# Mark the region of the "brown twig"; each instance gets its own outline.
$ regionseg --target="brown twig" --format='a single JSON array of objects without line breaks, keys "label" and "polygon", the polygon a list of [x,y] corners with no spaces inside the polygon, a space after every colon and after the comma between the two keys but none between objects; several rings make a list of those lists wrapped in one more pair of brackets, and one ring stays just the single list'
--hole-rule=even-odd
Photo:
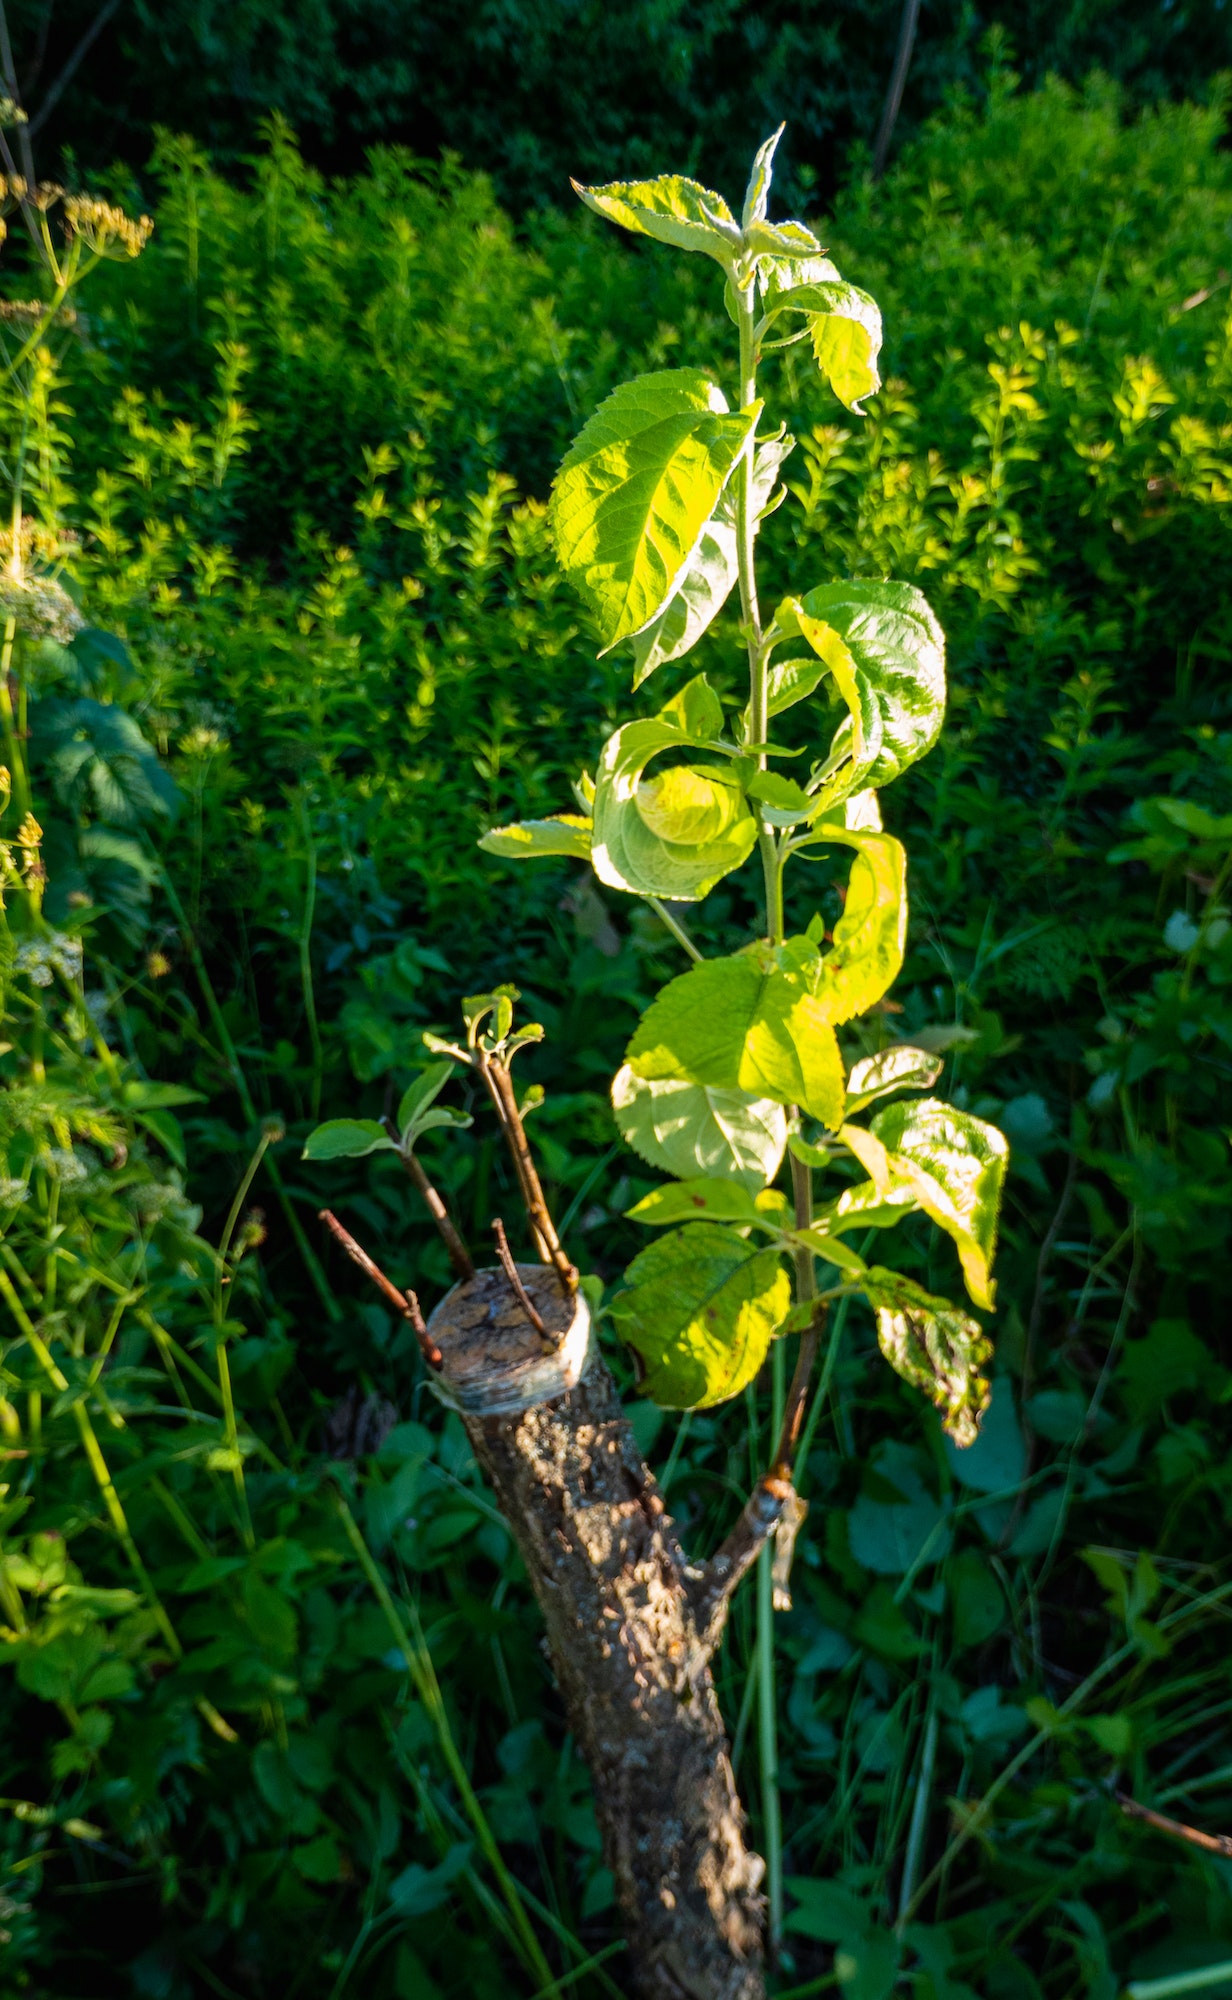
[{"label": "brown twig", "polygon": [[327,1208],[319,1212],[319,1218],[332,1233],[350,1259],[361,1269],[382,1294],[395,1312],[413,1327],[426,1363],[434,1369],[439,1369],[443,1358],[428,1332],[417,1297],[413,1291],[400,1292],[358,1242]]},{"label": "brown twig", "polygon": [[496,1217],[492,1223],[496,1253],[506,1277],[525,1315],[546,1346],[554,1350],[556,1345],[544,1321],[531,1300],[524,1286],[509,1248],[502,1220]]},{"label": "brown twig", "polygon": [[578,1290],[578,1274],[564,1250],[549,1212],[527,1138],[508,1066],[497,1059],[480,1053],[476,1063],[488,1089],[510,1149],[531,1228],[542,1260],[554,1266],[567,1296],[572,1298]]},{"label": "brown twig", "polygon": [[1115,1796],[1119,1805],[1126,1816],[1140,1821],[1169,1836],[1180,1839],[1204,1850],[1225,1857],[1232,1857],[1232,1835],[1212,1835],[1160,1814],[1136,1801],[1128,1795],[1118,1792]]},{"label": "brown twig", "polygon": [[790,1478],[781,1479],[771,1472],[758,1481],[735,1526],[710,1561],[699,1568],[690,1578],[690,1592],[701,1643],[707,1655],[715,1649],[721,1636],[735,1590],[777,1528],[793,1489]]},{"label": "brown twig", "polygon": [[445,1245],[452,1267],[459,1278],[464,1281],[472,1280],[477,1273],[466,1245],[449,1215],[442,1198],[432,1183],[413,1151],[400,1149],[399,1156],[406,1171],[424,1202]]},{"label": "brown twig", "polygon": [[816,1301],[811,1323],[801,1337],[796,1363],[786,1400],[782,1425],[772,1470],[777,1477],[790,1481],[793,1474],[796,1452],[803,1427],[809,1387],[829,1309],[828,1302]]}]

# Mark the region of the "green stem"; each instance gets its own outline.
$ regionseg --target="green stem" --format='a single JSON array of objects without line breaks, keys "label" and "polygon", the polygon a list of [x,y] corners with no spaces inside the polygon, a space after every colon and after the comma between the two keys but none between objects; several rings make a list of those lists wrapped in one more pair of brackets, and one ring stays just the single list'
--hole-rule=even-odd
[{"label": "green stem", "polygon": [[[168,871],[154,851],[148,850],[179,928],[245,1117],[252,1126],[257,1123],[256,1109],[232,1039],[194,934]],[[285,1187],[277,1160],[271,1156],[266,1165],[281,1207],[314,1289],[330,1321],[339,1325],[344,1317],[343,1310],[330,1288],[322,1267],[308,1240]]]},{"label": "green stem", "polygon": [[[757,746],[766,743],[768,728],[768,664],[762,636],[755,570],[754,551],[757,525],[754,516],[753,469],[756,446],[755,428],[748,439],[736,472],[737,552],[742,618],[750,668],[750,739]],[[772,942],[781,942],[783,933],[780,864],[774,833],[759,817],[758,843],[762,861],[765,893],[766,932]],[[739,311],[741,407],[747,409],[756,399],[756,348],[753,304],[755,283],[752,279],[745,290],[736,292]],[[767,760],[764,751],[757,751],[758,768],[765,769]]]},{"label": "green stem", "polygon": [[30,794],[23,749],[18,739],[10,686],[13,652],[16,634],[16,622],[13,616],[6,621],[2,651],[0,655],[0,730],[3,734],[4,750],[12,781],[12,798],[20,821],[30,810]]},{"label": "green stem", "polygon": [[304,908],[299,937],[299,961],[304,1004],[312,1054],[312,1073],[310,1114],[314,1123],[319,1120],[323,1080],[324,1052],[316,1010],[311,958],[311,941],[315,910],[317,870],[316,846],[312,835],[307,808],[301,794],[300,809],[306,848],[306,878]]},{"label": "green stem", "polygon": [[529,1966],[541,1984],[551,1987],[556,1977],[529,1922],[516,1885],[508,1869],[473,1787],[450,1725],[448,1714],[418,1617],[412,1605],[406,1607],[414,1633],[408,1632],[388,1587],[343,1495],[336,1491],[335,1499],[345,1534],[385,1617],[423,1704],[435,1728],[441,1753],[459,1794],[478,1843],[501,1890]]},{"label": "green stem", "polygon": [[646,900],[659,918],[695,962],[702,962],[703,956],[684,929],[659,898],[647,895]]}]

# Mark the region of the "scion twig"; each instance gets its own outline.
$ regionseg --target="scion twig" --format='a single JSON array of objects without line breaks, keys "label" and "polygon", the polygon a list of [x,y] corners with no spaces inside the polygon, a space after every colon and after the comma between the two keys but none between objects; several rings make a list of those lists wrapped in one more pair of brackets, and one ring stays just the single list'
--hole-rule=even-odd
[{"label": "scion twig", "polygon": [[480,1051],[476,1059],[476,1064],[488,1090],[510,1150],[531,1229],[542,1261],[554,1266],[566,1296],[572,1298],[578,1290],[578,1274],[564,1250],[548,1209],[526,1134],[508,1066],[497,1058]]},{"label": "scion twig", "polygon": [[508,1245],[502,1219],[496,1217],[491,1224],[495,1242],[496,1254],[508,1281],[525,1315],[546,1346],[554,1348],[555,1344],[544,1321],[534,1305],[524,1286]]},{"label": "scion twig", "polygon": [[331,1211],[325,1209],[319,1212],[319,1218],[331,1232],[347,1255],[365,1274],[381,1293],[393,1310],[410,1325],[415,1333],[426,1363],[435,1370],[442,1365],[442,1354],[429,1335],[416,1294],[408,1288],[405,1293],[400,1291]]}]

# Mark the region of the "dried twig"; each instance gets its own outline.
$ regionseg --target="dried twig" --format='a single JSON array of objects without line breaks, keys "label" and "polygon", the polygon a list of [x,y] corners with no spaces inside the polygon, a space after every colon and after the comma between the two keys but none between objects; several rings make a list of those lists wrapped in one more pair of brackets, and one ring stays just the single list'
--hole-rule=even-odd
[{"label": "dried twig", "polygon": [[361,1269],[382,1294],[390,1305],[414,1330],[426,1363],[435,1370],[441,1367],[443,1358],[428,1332],[416,1294],[410,1288],[403,1294],[387,1277],[376,1263],[350,1233],[327,1208],[319,1212],[319,1218],[332,1233],[350,1259]]},{"label": "dried twig", "polygon": [[497,1257],[525,1315],[547,1348],[554,1350],[557,1343],[550,1334],[546,1325],[527,1293],[509,1248],[502,1220],[496,1217],[492,1224]]},{"label": "dried twig", "polygon": [[1232,1835],[1216,1835],[1207,1833],[1165,1816],[1141,1804],[1128,1795],[1118,1792],[1116,1796],[1119,1805],[1126,1816],[1140,1821],[1160,1832],[1221,1856],[1232,1858]]}]

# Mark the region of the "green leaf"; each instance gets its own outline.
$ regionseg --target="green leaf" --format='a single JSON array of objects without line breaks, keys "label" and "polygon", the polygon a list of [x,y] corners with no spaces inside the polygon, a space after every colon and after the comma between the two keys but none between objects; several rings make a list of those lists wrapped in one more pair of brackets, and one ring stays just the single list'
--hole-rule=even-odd
[{"label": "green leaf", "polygon": [[933,746],[941,729],[945,706],[945,637],[924,596],[912,586],[903,583],[854,580],[814,588],[799,601],[805,616],[830,628],[843,643],[855,673],[852,693],[835,675],[851,712],[850,736],[839,730],[832,756],[843,753],[843,765],[822,789],[821,798],[826,804],[845,797],[863,786],[878,787],[890,783]]},{"label": "green leaf", "polygon": [[758,1373],[774,1335],[791,1306],[790,1284],[776,1251],[756,1247],[735,1232],[716,1223],[693,1223],[654,1242],[634,1260],[625,1275],[627,1289],[617,1294],[610,1309],[624,1339],[639,1352],[646,1369],[642,1390],[660,1405],[673,1408],[709,1407],[735,1395]]},{"label": "green leaf", "polygon": [[481,838],[478,845],[484,851],[513,860],[564,856],[585,860],[590,859],[592,826],[591,817],[561,813],[544,820],[534,820],[492,829]]},{"label": "green leaf", "polygon": [[793,1241],[806,1247],[853,1278],[861,1277],[867,1268],[863,1258],[849,1246],[843,1243],[838,1233],[828,1231],[820,1227],[811,1227],[805,1230],[794,1232]]},{"label": "green leaf", "polygon": [[731,958],[704,961],[668,984],[648,1009],[628,1046],[627,1061],[636,1074],[647,1080],[681,1078],[714,1088],[739,1090],[800,1106],[828,1126],[840,1123],[844,1098],[843,1069],[829,1014],[811,989],[821,963],[816,947],[798,938],[784,947],[756,946]]},{"label": "green leaf", "polygon": [[1010,1151],[1003,1134],[990,1124],[937,1100],[927,1099],[917,1103],[899,1103],[886,1108],[872,1121],[871,1134],[886,1149],[894,1175],[908,1180],[923,1210],[956,1241],[969,1294],[977,1306],[992,1311],[995,1291],[989,1273],[995,1249],[999,1206]]},{"label": "green leaf", "polygon": [[667,603],[682,580],[702,532],[760,414],[760,405],[731,415],[722,394],[701,370],[670,370],[642,376],[614,391],[592,416],[564,458],[553,485],[550,515],[560,565],[592,603],[605,650],[642,630]]},{"label": "green leaf", "polygon": [[591,210],[627,229],[684,250],[711,255],[729,271],[741,244],[741,233],[723,197],[684,176],[662,176],[653,181],[617,182],[591,188],[572,181],[575,192]]},{"label": "green leaf", "polygon": [[714,518],[704,527],[679,587],[662,612],[633,639],[635,673],[632,687],[636,690],[659,665],[687,654],[718,614],[737,580],[737,539],[735,526]]},{"label": "green leaf", "polygon": [[747,231],[750,225],[765,218],[775,151],[786,125],[782,122],[775,132],[760,146],[754,160],[743,206],[741,222],[742,230]]},{"label": "green leaf", "polygon": [[627,892],[684,901],[700,900],[721,878],[743,863],[756,843],[757,831],[736,775],[717,765],[674,767],[647,781],[644,768],[655,755],[711,741],[722,725],[722,708],[704,676],[698,676],[655,718],[626,724],[612,735],[604,749],[596,777],[592,863],[601,881]]},{"label": "green leaf", "polygon": [[756,1196],[743,1184],[727,1179],[708,1177],[678,1181],[655,1189],[627,1212],[628,1218],[648,1225],[665,1226],[705,1219],[773,1230],[790,1220],[786,1199],[778,1190],[768,1189]]},{"label": "green leaf", "polygon": [[783,712],[804,699],[814,691],[830,670],[824,662],[818,659],[794,658],[771,665],[768,677],[768,714],[772,717]]},{"label": "green leaf", "polygon": [[302,1159],[327,1162],[343,1158],[363,1157],[378,1150],[397,1150],[395,1142],[377,1120],[330,1120],[314,1129],[305,1143]]},{"label": "green leaf", "polygon": [[839,1024],[864,1012],[886,993],[901,969],[905,947],[907,912],[905,849],[893,836],[883,833],[835,833],[833,837],[856,846],[843,912],[834,928],[832,950],[822,959],[818,997],[826,1019]]},{"label": "green leaf", "polygon": [[944,1066],[942,1058],[922,1049],[902,1044],[889,1047],[854,1064],[847,1079],[846,1117],[854,1115],[876,1100],[900,1089],[928,1089],[936,1082]]},{"label": "green leaf", "polygon": [[761,280],[766,296],[768,322],[786,312],[804,315],[819,368],[842,403],[859,414],[860,401],[880,388],[878,361],[882,340],[882,319],[877,303],[866,293],[843,280],[828,257],[796,257],[763,265]]},{"label": "green leaf", "polygon": [[746,795],[757,800],[761,806],[763,820],[773,827],[788,827],[813,818],[816,812],[816,798],[796,782],[780,774],[768,771],[758,771],[745,787]]},{"label": "green leaf", "polygon": [[756,1190],[776,1176],[787,1143],[785,1110],[772,1100],[755,1098],[743,1091],[715,1089],[674,1078],[651,1081],[641,1079],[626,1064],[614,1078],[611,1092],[617,1125],[625,1139],[644,1160],[685,1180],[699,1175],[737,1180]]},{"label": "green leaf", "polygon": [[907,1214],[918,1211],[920,1205],[914,1191],[905,1181],[893,1181],[880,1188],[872,1179],[847,1188],[837,1198],[815,1211],[815,1225],[833,1236],[857,1229],[894,1227]]},{"label": "green leaf", "polygon": [[881,1267],[872,1267],[862,1285],[875,1313],[880,1347],[886,1359],[904,1379],[927,1394],[941,1413],[943,1427],[956,1444],[966,1447],[975,1441],[981,1418],[991,1399],[991,1384],[982,1371],[993,1350],[977,1321],[947,1300],[932,1295],[911,1280]]},{"label": "green leaf", "polygon": [[454,1072],[455,1064],[449,1061],[428,1066],[408,1088],[400,1103],[396,1120],[402,1149],[409,1151],[423,1134],[432,1129],[467,1129],[473,1122],[469,1115],[435,1105],[435,1101]]}]

